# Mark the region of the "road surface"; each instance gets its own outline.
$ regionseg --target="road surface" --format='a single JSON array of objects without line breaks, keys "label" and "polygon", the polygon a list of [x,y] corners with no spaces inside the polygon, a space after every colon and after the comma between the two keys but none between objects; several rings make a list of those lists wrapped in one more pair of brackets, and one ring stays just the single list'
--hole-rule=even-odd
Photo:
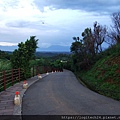
[{"label": "road surface", "polygon": [[22,113],[24,115],[120,115],[120,102],[104,96],[92,91],[85,87],[81,84],[79,82],[76,78],[74,74],[70,71],[66,70],[63,71],[65,72],[60,72],[52,73],[35,83],[27,90],[24,97],[23,96]]}]

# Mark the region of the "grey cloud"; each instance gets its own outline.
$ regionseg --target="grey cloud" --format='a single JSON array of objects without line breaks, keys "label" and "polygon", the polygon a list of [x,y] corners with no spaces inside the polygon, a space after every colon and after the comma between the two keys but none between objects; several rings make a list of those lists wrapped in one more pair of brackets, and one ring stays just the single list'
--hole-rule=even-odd
[{"label": "grey cloud", "polygon": [[18,28],[21,27],[19,28],[24,27],[25,27],[29,26],[30,22],[28,21],[14,21],[6,23],[6,26],[10,27],[14,27]]},{"label": "grey cloud", "polygon": [[39,20],[35,22],[20,20],[16,20],[8,22],[6,24],[7,27],[20,28],[33,28],[41,30],[52,30],[61,29],[59,27],[55,25],[51,25],[42,20]]},{"label": "grey cloud", "polygon": [[41,0],[43,1],[39,0],[36,0],[34,1],[36,5],[37,5],[39,9],[42,9],[42,7],[47,6],[52,6],[57,9],[73,9],[84,10],[89,12],[93,12],[106,13],[104,12],[108,13],[112,13],[115,12],[120,11],[120,0],[108,0],[110,1],[106,0],[43,0],[45,1]]},{"label": "grey cloud", "polygon": [[7,11],[8,7],[8,6],[14,8],[16,8],[18,6],[19,0],[4,0],[4,4],[0,4],[0,7],[2,7],[3,11]]}]

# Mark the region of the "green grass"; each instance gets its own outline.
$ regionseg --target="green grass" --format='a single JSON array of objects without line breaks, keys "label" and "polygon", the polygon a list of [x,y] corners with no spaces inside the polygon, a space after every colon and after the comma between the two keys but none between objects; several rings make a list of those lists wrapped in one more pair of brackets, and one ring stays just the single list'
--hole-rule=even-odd
[{"label": "green grass", "polygon": [[78,77],[91,89],[101,94],[112,98],[118,100],[120,100],[120,72],[116,72],[117,70],[120,71],[120,54],[119,49],[120,51],[120,46],[114,46],[113,48],[106,50],[103,54],[102,52],[103,56],[103,57],[96,62],[88,71],[79,71],[77,74]]}]

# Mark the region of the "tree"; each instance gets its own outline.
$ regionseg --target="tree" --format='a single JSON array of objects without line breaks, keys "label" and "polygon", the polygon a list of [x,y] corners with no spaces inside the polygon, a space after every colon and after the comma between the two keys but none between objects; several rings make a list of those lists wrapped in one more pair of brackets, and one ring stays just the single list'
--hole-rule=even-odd
[{"label": "tree", "polygon": [[11,54],[8,53],[4,51],[0,50],[0,59],[5,59],[10,60]]},{"label": "tree", "polygon": [[14,51],[11,59],[12,67],[15,68],[21,68],[23,72],[24,78],[26,78],[30,77],[30,72],[31,74],[30,69],[31,71],[30,64],[30,60],[34,58],[36,56],[34,55],[37,47],[38,38],[36,41],[35,37],[37,36],[31,36],[29,41],[27,38],[27,41],[24,43],[22,42],[18,44],[18,46],[19,48],[15,50]]},{"label": "tree", "polygon": [[111,38],[116,42],[114,43],[118,43],[116,44],[120,43],[120,12],[115,12],[117,13],[113,13],[111,18],[113,23],[112,29],[110,34],[109,37]]},{"label": "tree", "polygon": [[73,58],[73,63],[75,66],[76,72],[78,70],[87,68],[89,65],[88,57],[87,54],[86,47],[84,43],[84,41],[79,39],[80,40],[74,38],[76,37],[73,37],[73,39],[74,40],[76,41],[74,42],[73,42],[70,48],[72,53],[73,53],[72,60]]},{"label": "tree", "polygon": [[93,39],[93,36],[91,28],[87,28],[83,31],[85,32],[82,32],[82,34],[84,45],[86,49],[86,55],[88,53],[92,55],[93,58],[95,54],[95,39]]},{"label": "tree", "polygon": [[76,54],[81,53],[82,53],[83,49],[82,50],[83,45],[81,41],[80,41],[76,39],[76,41],[73,36],[73,40],[75,40],[75,42],[73,42],[70,49],[72,50],[70,51]]},{"label": "tree", "polygon": [[105,40],[107,32],[107,27],[105,26],[103,26],[99,24],[96,22],[94,24],[93,36],[95,43],[95,51],[97,55],[99,52],[102,52],[102,45],[101,47],[102,44]]}]

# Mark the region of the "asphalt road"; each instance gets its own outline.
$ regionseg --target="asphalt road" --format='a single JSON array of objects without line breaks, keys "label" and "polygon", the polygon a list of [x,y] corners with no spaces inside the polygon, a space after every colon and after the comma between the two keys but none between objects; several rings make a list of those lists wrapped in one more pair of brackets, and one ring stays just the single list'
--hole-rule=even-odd
[{"label": "asphalt road", "polygon": [[66,70],[63,71],[65,72],[60,72],[52,73],[35,83],[27,90],[24,97],[23,96],[22,113],[24,115],[120,115],[120,102],[104,96],[92,91],[85,87],[81,84],[79,82],[76,78],[74,74],[70,71]]}]

